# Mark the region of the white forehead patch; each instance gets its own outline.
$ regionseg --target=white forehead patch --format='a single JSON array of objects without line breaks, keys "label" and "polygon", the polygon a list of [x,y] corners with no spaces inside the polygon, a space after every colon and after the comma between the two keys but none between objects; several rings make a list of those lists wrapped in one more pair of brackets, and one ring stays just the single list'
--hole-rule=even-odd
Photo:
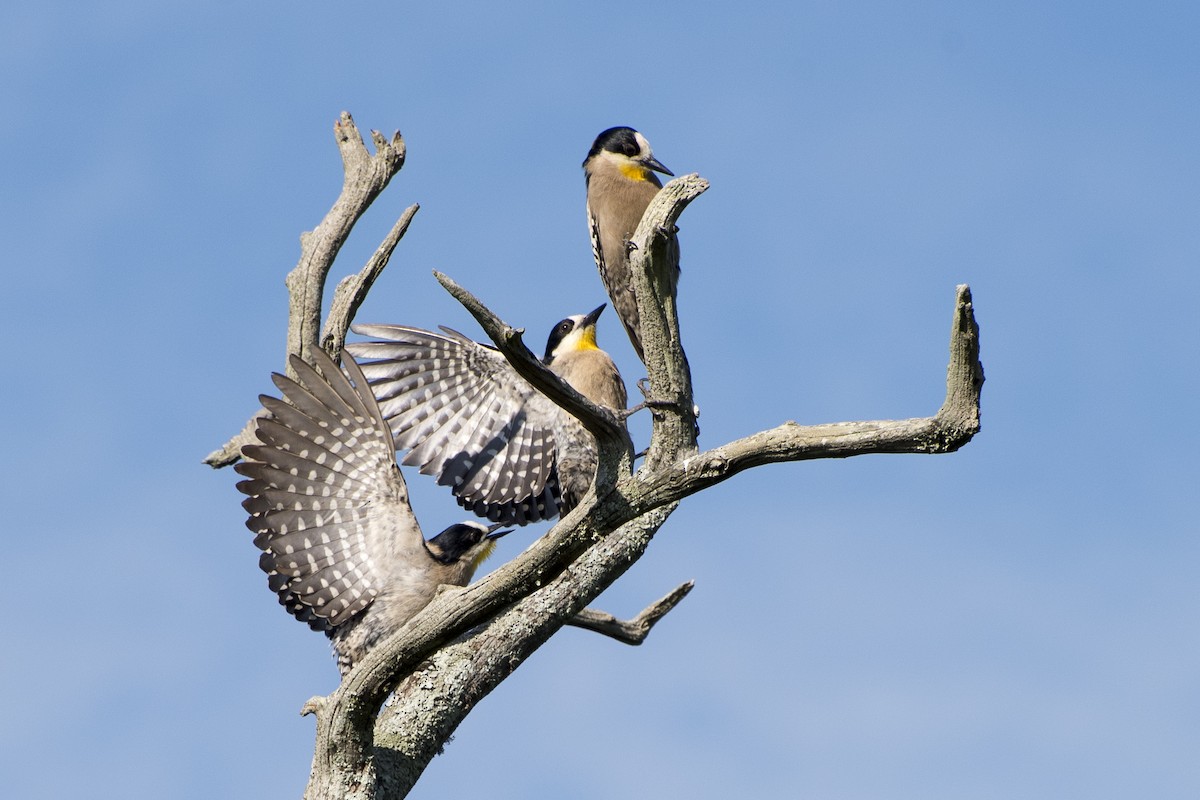
[{"label": "white forehead patch", "polygon": [[648,140],[644,137],[642,133],[635,131],[634,136],[635,140],[638,144],[639,148],[639,154],[643,157],[647,157],[652,154],[652,150]]}]

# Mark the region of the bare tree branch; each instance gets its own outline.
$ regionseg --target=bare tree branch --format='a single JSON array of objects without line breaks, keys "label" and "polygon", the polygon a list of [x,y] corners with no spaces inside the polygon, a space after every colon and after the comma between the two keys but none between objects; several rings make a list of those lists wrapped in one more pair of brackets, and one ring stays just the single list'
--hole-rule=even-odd
[{"label": "bare tree branch", "polygon": [[979,355],[979,331],[974,316],[970,287],[962,284],[956,289],[956,305],[952,324],[946,398],[936,415],[917,419],[850,422],[805,426],[790,422],[697,454],[650,475],[637,474],[646,490],[645,502],[651,507],[659,502],[675,502],[753,467],[774,463],[888,453],[937,454],[953,452],[963,446],[980,430],[980,398],[984,377]]},{"label": "bare tree branch", "polygon": [[488,625],[435,654],[416,673],[402,680],[376,725],[376,752],[382,774],[385,763],[392,783],[381,785],[380,800],[403,798],[429,762],[457,728],[468,712],[551,636],[638,560],[675,505],[668,505],[624,525],[594,545],[557,578],[501,614]]},{"label": "bare tree branch", "polygon": [[348,113],[343,112],[335,127],[335,137],[343,160],[344,180],[341,194],[330,211],[317,227],[301,236],[302,255],[299,263],[286,279],[293,306],[289,321],[287,352],[308,360],[310,348],[317,347],[325,280],[336,256],[357,221],[404,164],[406,153],[404,141],[397,131],[389,142],[377,131],[370,132],[377,151],[373,156],[369,153],[357,128]]},{"label": "bare tree branch", "polygon": [[643,468],[657,469],[695,451],[697,431],[690,367],[683,349],[675,297],[671,289],[670,275],[679,266],[669,262],[674,255],[667,246],[670,238],[675,236],[676,223],[686,206],[709,188],[708,182],[697,174],[679,176],[667,183],[646,209],[641,222],[630,241],[630,267],[640,316],[645,360],[654,403],[651,407],[654,421],[650,442]]},{"label": "bare tree branch", "polygon": [[636,646],[643,642],[655,624],[681,601],[694,588],[694,581],[688,581],[677,587],[670,593],[649,606],[631,620],[621,620],[609,613],[586,608],[567,620],[565,624],[595,632],[615,639],[620,642]]},{"label": "bare tree branch", "polygon": [[472,314],[489,337],[517,372],[539,391],[578,419],[599,442],[614,444],[618,449],[632,447],[625,427],[613,412],[593,403],[547,368],[528,348],[523,341],[524,329],[516,329],[506,324],[471,293],[442,273],[435,271],[434,275],[444,288]]},{"label": "bare tree branch", "polygon": [[[325,281],[337,255],[356,222],[404,164],[407,148],[398,130],[388,141],[377,131],[370,131],[377,152],[371,156],[349,113],[343,112],[334,127],[335,139],[343,160],[344,178],[341,194],[316,228],[301,235],[301,256],[296,266],[285,279],[289,294],[289,319],[284,364],[291,353],[308,360],[311,349],[317,346]],[[255,418],[251,418],[240,432],[204,459],[204,463],[216,468],[231,465],[240,458],[241,446],[254,441]],[[414,209],[405,212],[388,238],[402,236]]]},{"label": "bare tree branch", "polygon": [[[415,779],[468,712],[561,626],[636,561],[675,505],[658,508],[606,537],[588,534],[598,517],[609,531],[617,528],[604,515],[580,513],[580,506],[523,554],[471,586],[446,589],[398,632],[378,644],[343,680],[318,711],[317,743],[307,800],[340,798],[345,788],[371,783],[375,716],[392,687],[401,684],[391,702],[393,743],[404,741],[404,772]],[[409,674],[428,658],[431,664],[452,664],[473,677],[466,683],[448,674],[433,675],[428,664],[421,674],[425,677],[415,687]],[[471,638],[476,647],[450,643],[511,605],[511,609],[485,628],[487,639]],[[397,708],[408,708],[399,700],[416,691],[418,697],[409,699],[429,713],[431,703],[439,709],[437,716],[416,718],[411,707],[397,718]],[[461,658],[473,663],[463,668]]]},{"label": "bare tree branch", "polygon": [[331,354],[340,353],[351,324],[359,308],[377,279],[389,262],[392,253],[407,230],[415,214],[419,209],[419,204],[413,204],[404,211],[362,271],[354,275],[347,276],[340,281],[336,288],[321,340],[322,347]]}]

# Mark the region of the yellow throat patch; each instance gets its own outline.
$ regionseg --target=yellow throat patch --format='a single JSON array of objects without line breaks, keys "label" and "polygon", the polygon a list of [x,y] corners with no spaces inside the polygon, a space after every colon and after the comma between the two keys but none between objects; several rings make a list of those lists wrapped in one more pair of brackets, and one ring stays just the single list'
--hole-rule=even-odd
[{"label": "yellow throat patch", "polygon": [[481,564],[493,553],[496,547],[496,540],[486,540],[483,546],[473,559],[472,563],[473,569],[478,569]]},{"label": "yellow throat patch", "polygon": [[598,346],[596,342],[596,336],[595,325],[581,331],[576,349],[580,351],[587,350],[599,350]]},{"label": "yellow throat patch", "polygon": [[629,162],[620,163],[618,168],[623,175],[631,180],[638,181],[650,181],[651,171],[645,167],[635,163]]}]

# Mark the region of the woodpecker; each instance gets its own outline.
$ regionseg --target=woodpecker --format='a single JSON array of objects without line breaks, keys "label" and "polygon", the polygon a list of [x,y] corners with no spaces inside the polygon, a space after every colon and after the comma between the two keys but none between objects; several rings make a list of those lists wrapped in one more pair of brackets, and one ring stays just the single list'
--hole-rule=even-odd
[{"label": "woodpecker", "polygon": [[[416,466],[450,488],[463,508],[497,523],[522,525],[569,513],[591,486],[597,461],[596,442],[577,419],[549,400],[519,375],[496,349],[443,326],[441,334],[407,326],[363,324],[351,328],[358,334],[374,337],[377,341],[350,343],[346,349],[360,360],[399,450],[408,450],[401,463]],[[596,345],[595,326],[605,304],[588,314],[568,317],[556,324],[549,335],[543,363],[588,399],[617,413],[626,408],[626,388],[612,359]]]},{"label": "woodpecker", "polygon": [[263,551],[259,563],[279,601],[294,617],[330,637],[342,676],[380,640],[397,630],[431,601],[440,585],[464,586],[507,531],[470,520],[450,526],[426,542],[409,502],[407,488],[396,462],[392,437],[363,374],[351,357],[344,358],[345,373],[319,348],[315,368],[294,355],[289,359],[297,380],[274,373],[273,380],[287,401],[264,395],[259,398],[269,415],[257,418],[256,435],[261,444],[244,445],[236,471],[248,479],[238,483],[256,546]]},{"label": "woodpecker", "polygon": [[[647,207],[662,186],[654,171],[673,177],[672,172],[654,157],[650,144],[641,133],[630,127],[608,128],[597,136],[582,165],[585,175],[588,225],[595,261],[605,288],[637,354],[644,361],[640,322],[628,252],[629,243]],[[673,235],[668,246],[670,267],[669,286],[671,294],[675,294],[679,272],[679,253],[677,240]]]}]

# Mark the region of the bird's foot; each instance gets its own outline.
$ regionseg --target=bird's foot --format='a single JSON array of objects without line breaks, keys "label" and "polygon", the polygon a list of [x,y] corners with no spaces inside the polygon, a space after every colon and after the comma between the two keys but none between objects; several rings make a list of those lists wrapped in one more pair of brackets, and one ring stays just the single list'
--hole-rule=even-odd
[{"label": "bird's foot", "polygon": [[[644,399],[641,403],[617,413],[622,421],[638,411],[648,408],[654,410],[674,410],[680,413],[687,413],[682,404],[674,400],[664,399],[653,397],[648,378],[641,378],[636,384]],[[693,415],[698,416],[699,411],[698,406],[693,405]]]}]

